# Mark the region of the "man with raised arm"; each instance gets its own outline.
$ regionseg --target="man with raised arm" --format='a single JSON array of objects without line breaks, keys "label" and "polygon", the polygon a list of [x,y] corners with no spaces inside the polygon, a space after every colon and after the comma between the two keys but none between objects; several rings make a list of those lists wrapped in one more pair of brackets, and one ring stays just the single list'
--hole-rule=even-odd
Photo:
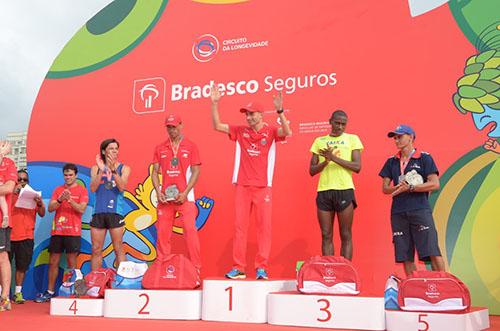
[{"label": "man with raised arm", "polygon": [[276,127],[269,125],[263,121],[263,107],[257,103],[252,102],[241,108],[240,112],[244,114],[247,122],[246,126],[231,125],[221,122],[218,107],[222,93],[217,86],[213,85],[211,91],[211,112],[214,130],[228,134],[230,140],[235,141],[236,145],[236,151],[234,169],[232,181],[235,186],[235,218],[233,244],[233,267],[225,276],[231,279],[245,279],[247,236],[251,209],[255,210],[258,247],[258,252],[255,259],[256,279],[268,279],[268,263],[270,254],[271,242],[272,194],[271,188],[275,161],[276,142],[283,141],[286,137],[291,135],[289,124],[284,114],[282,92],[273,97],[275,109],[279,117],[281,127]]}]

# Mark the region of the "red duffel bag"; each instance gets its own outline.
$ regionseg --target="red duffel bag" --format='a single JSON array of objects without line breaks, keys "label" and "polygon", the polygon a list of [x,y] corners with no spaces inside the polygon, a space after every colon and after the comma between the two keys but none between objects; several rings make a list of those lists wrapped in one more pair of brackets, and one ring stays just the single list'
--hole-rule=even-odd
[{"label": "red duffel bag", "polygon": [[350,261],[343,257],[331,256],[315,256],[304,262],[298,273],[297,288],[299,292],[310,294],[328,294],[357,295],[360,291],[360,281],[357,272]]},{"label": "red duffel bag", "polygon": [[432,271],[423,270],[421,271],[416,271],[408,278],[402,281],[399,286],[398,301],[400,308],[407,311],[448,311],[450,312],[467,310],[470,306],[470,294],[466,285],[455,276],[448,272]]},{"label": "red duffel bag", "polygon": [[200,286],[200,279],[198,271],[190,260],[181,254],[172,254],[167,256],[162,260],[156,259],[152,265],[147,270],[143,277],[142,284],[143,288],[148,289],[193,289]]},{"label": "red duffel bag", "polygon": [[110,289],[115,277],[116,273],[114,269],[108,268],[100,268],[90,272],[84,277],[86,286],[88,287],[87,294],[92,297],[104,297],[104,293],[106,289]]}]

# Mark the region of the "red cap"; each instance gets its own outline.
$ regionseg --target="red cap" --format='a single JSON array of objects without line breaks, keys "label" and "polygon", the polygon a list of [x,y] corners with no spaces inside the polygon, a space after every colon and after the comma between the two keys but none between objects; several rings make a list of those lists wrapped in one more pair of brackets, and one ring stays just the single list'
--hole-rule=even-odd
[{"label": "red cap", "polygon": [[242,113],[249,112],[256,112],[263,113],[263,107],[259,104],[254,102],[250,102],[250,103],[240,109],[241,114]]},{"label": "red cap", "polygon": [[166,117],[165,121],[165,125],[177,126],[182,123],[180,116],[179,116],[175,114],[170,114]]}]

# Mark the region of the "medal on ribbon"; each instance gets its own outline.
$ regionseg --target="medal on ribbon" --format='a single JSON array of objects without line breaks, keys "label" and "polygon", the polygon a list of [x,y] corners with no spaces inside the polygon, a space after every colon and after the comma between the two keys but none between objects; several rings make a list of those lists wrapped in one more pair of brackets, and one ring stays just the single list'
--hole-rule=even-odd
[{"label": "medal on ribbon", "polygon": [[179,159],[177,156],[181,141],[182,141],[183,137],[181,137],[178,143],[175,145],[173,141],[169,138],[173,156],[171,160],[170,159],[170,164],[172,168],[176,168],[179,164]]}]

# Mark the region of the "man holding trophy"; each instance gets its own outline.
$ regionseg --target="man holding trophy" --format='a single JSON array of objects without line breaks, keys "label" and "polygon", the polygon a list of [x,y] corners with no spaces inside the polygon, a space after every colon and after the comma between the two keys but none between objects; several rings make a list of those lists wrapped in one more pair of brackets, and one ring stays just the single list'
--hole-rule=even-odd
[{"label": "man holding trophy", "polygon": [[[193,189],[199,177],[201,163],[197,146],[182,135],[182,121],[178,115],[170,114],[165,121],[168,139],[156,147],[153,158],[152,180],[158,200],[157,211],[157,241],[156,246],[157,258],[162,259],[171,253],[171,239],[173,223],[177,213],[181,214],[183,218],[183,229],[190,260],[199,271],[201,267],[199,240],[195,222],[197,212]],[[159,175],[161,167],[161,182]]]},{"label": "man holding trophy", "polygon": [[432,270],[441,271],[445,270],[444,262],[438,244],[437,232],[435,227],[431,209],[428,200],[429,192],[439,189],[439,173],[436,165],[430,154],[418,151],[413,145],[416,136],[414,130],[406,125],[399,125],[395,130],[388,133],[388,137],[393,138],[399,152],[387,160],[379,174],[383,179],[383,186],[382,190],[384,194],[390,194],[393,198],[391,210],[391,223],[396,262],[403,263],[406,275],[410,275],[416,268],[414,261],[415,250],[416,248],[420,261],[431,261]]}]

